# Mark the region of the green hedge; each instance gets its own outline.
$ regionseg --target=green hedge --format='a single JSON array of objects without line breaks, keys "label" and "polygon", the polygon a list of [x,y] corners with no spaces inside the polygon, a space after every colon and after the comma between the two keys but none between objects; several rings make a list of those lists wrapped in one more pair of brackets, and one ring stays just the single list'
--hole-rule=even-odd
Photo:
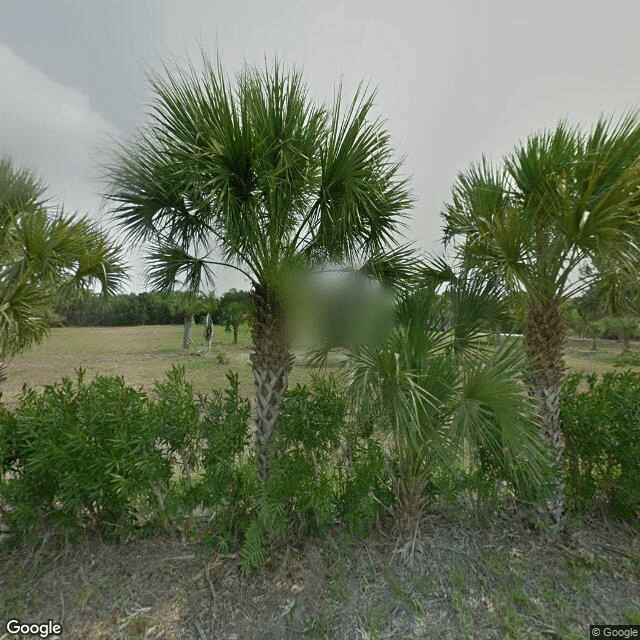
[{"label": "green hedge", "polygon": [[567,482],[568,497],[575,509],[582,510],[602,509],[624,519],[640,519],[640,373],[628,371],[604,373],[600,379],[595,374],[587,375],[579,373],[569,375],[563,388],[561,399],[561,418],[566,438]]},{"label": "green hedge", "polygon": [[268,542],[302,531],[320,532],[341,519],[360,531],[391,501],[385,472],[387,463],[380,444],[348,417],[343,391],[334,378],[315,378],[309,386],[297,386],[285,396],[278,432],[272,439],[273,454],[270,477],[259,483],[251,438],[250,403],[239,395],[238,374],[227,373],[228,389],[201,396],[185,378],[184,368],[174,366],[151,394],[126,386],[122,378],[99,376],[87,383],[81,370],[75,383],[68,379],[39,391],[24,389],[13,410],[0,406],[0,509],[15,538],[28,538],[45,528],[70,537],[90,530],[113,539],[145,529],[182,531],[192,526],[223,547],[240,547],[245,570],[262,562]]}]

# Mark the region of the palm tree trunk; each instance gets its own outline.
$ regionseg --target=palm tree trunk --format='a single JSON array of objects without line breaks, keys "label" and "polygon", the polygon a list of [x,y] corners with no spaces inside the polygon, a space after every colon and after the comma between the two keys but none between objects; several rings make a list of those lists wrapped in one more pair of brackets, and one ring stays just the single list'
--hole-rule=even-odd
[{"label": "palm tree trunk", "polygon": [[294,360],[286,334],[284,312],[281,303],[275,294],[265,286],[255,286],[252,296],[255,312],[252,333],[253,350],[250,356],[256,391],[256,428],[255,439],[258,461],[258,477],[263,478],[268,477],[269,441],[278,417],[283,397],[287,389],[289,376]]},{"label": "palm tree trunk", "polygon": [[622,338],[623,346],[622,352],[623,354],[629,351],[630,349],[630,337],[629,333],[625,331],[623,334]]},{"label": "palm tree trunk", "polygon": [[207,351],[211,349],[211,345],[213,336],[213,323],[210,314],[207,314],[205,321],[205,326],[204,337]]},{"label": "palm tree trunk", "polygon": [[238,323],[234,323],[233,326],[233,343],[236,344],[238,343],[238,331],[239,327]]},{"label": "palm tree trunk", "polygon": [[194,319],[193,315],[186,313],[184,316],[183,342],[183,349],[189,349],[191,342],[191,336],[192,328],[194,323]]},{"label": "palm tree trunk", "polygon": [[6,363],[0,361],[0,384],[6,380],[7,378],[6,370],[7,368]]},{"label": "palm tree trunk", "polygon": [[559,531],[562,525],[562,518],[565,505],[565,487],[563,461],[565,442],[560,417],[560,394],[564,378],[564,371],[562,360],[565,336],[565,330],[561,315],[559,302],[556,298],[530,304],[525,322],[525,344],[534,361],[533,370],[527,379],[529,390],[539,409],[541,434],[543,441],[547,444],[551,457],[551,462],[555,477],[553,487],[542,514],[550,522],[552,533]]}]

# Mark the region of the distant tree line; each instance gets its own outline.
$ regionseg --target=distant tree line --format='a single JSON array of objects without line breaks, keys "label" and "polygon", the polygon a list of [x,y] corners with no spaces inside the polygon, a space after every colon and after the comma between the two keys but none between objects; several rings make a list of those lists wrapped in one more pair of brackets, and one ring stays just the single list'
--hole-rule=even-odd
[{"label": "distant tree line", "polygon": [[106,298],[92,294],[74,299],[58,300],[55,310],[65,325],[85,327],[90,326],[116,326],[158,324],[183,324],[182,314],[172,306],[174,294],[143,293],[117,295]]},{"label": "distant tree line", "polygon": [[[184,314],[180,301],[185,294],[181,292],[160,293],[152,292],[135,293],[114,295],[106,298],[95,293],[73,298],[59,298],[55,306],[55,312],[59,317],[59,322],[64,325],[81,327],[96,326],[117,326],[183,324]],[[245,322],[248,318],[248,293],[231,289],[217,299],[210,295],[206,300],[208,305],[201,305],[200,313],[194,313],[197,320],[209,313],[216,325],[233,325],[238,319],[239,313],[243,313],[241,320]]]}]

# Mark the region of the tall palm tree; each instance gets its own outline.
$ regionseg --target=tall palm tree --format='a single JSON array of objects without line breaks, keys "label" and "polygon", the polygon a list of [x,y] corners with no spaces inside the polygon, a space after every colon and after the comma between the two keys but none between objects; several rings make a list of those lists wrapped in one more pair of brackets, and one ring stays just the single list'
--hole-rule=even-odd
[{"label": "tall palm tree", "polygon": [[15,167],[10,159],[4,157],[0,162],[0,296],[0,378],[6,377],[6,360],[45,336],[53,313],[54,297],[62,293],[78,294],[98,285],[105,294],[113,293],[119,289],[125,276],[121,252],[119,248],[111,244],[106,234],[86,218],[66,215],[63,211],[51,210],[45,197],[46,187],[29,169]]},{"label": "tall palm tree", "polygon": [[493,167],[485,160],[460,174],[453,188],[452,202],[444,210],[445,239],[454,240],[466,263],[500,275],[509,288],[526,296],[525,342],[534,364],[528,376],[529,388],[539,407],[542,433],[552,453],[557,473],[556,486],[546,507],[554,530],[559,528],[564,507],[564,488],[562,469],[564,442],[559,413],[559,396],[564,377],[562,357],[565,340],[565,330],[560,309],[562,299],[586,284],[578,274],[580,264],[604,255],[614,262],[630,265],[637,259],[638,209],[640,201],[640,126],[636,113],[627,113],[617,122],[602,118],[590,131],[561,123],[553,130],[536,133],[515,148],[498,167]]},{"label": "tall palm tree", "polygon": [[354,262],[380,251],[392,241],[397,222],[411,202],[405,181],[398,177],[399,164],[395,161],[382,121],[370,117],[374,98],[361,87],[345,110],[339,90],[332,106],[326,107],[311,100],[299,71],[286,71],[277,63],[262,68],[247,66],[231,80],[220,66],[203,57],[203,71],[170,69],[150,76],[154,98],[144,127],[130,144],[120,146],[108,172],[117,218],[132,240],[152,242],[150,275],[155,287],[169,289],[178,283],[197,289],[216,264],[233,266],[250,279],[253,310],[251,359],[256,391],[256,442],[261,476],[268,473],[268,445],[293,363],[285,322],[285,281],[291,272],[323,263]]}]

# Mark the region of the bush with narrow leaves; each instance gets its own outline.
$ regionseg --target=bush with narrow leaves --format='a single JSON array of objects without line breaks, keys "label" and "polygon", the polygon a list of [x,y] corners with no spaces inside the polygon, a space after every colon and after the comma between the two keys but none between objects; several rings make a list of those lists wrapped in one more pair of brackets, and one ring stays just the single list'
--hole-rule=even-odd
[{"label": "bush with narrow leaves", "polygon": [[257,486],[255,518],[246,532],[242,554],[245,571],[259,563],[263,554],[262,546],[267,539],[280,539],[288,535],[304,531],[320,535],[333,523],[344,521],[353,529],[364,532],[381,509],[389,504],[391,495],[388,485],[388,462],[381,447],[359,415],[353,418],[348,415],[344,391],[335,378],[314,377],[310,386],[298,385],[286,394],[271,445],[275,454],[271,460],[269,477]]},{"label": "bush with narrow leaves", "polygon": [[51,524],[59,531],[73,534],[85,529],[93,529],[107,535],[117,535],[133,523],[147,519],[158,511],[158,496],[167,491],[171,475],[171,464],[157,444],[162,435],[150,417],[148,399],[143,392],[126,386],[122,378],[99,376],[89,383],[84,382],[84,373],[80,371],[75,385],[69,378],[40,392],[24,388],[14,412],[4,411],[0,414],[0,430],[3,442],[3,480],[0,484],[0,500],[7,505],[4,519],[14,533],[27,535],[40,525]]},{"label": "bush with narrow leaves", "polygon": [[[568,375],[561,397],[561,416],[566,439],[567,481],[568,496],[575,509],[582,510],[604,509],[624,519],[640,519],[640,372],[606,372],[599,380],[596,374],[587,375],[579,373]],[[586,385],[586,390],[581,390],[581,385]]]},{"label": "bush with narrow leaves", "polygon": [[614,367],[640,367],[640,351],[636,350],[629,350],[619,355],[614,359],[613,364]]},{"label": "bush with narrow leaves", "polygon": [[239,549],[245,571],[262,563],[272,542],[309,532],[321,533],[335,522],[345,521],[352,529],[364,532],[381,508],[388,508],[392,499],[388,478],[390,460],[375,436],[375,416],[368,415],[349,416],[342,386],[334,378],[315,377],[309,386],[296,386],[286,394],[272,442],[270,476],[259,480],[251,437],[251,405],[240,395],[238,373],[227,373],[227,388],[204,396],[196,394],[182,367],[173,367],[150,394],[127,386],[122,378],[99,376],[87,383],[81,370],[75,383],[68,379],[39,391],[24,389],[13,411],[0,406],[0,507],[5,521],[17,537],[26,537],[45,527],[62,534],[80,534],[91,529],[111,538],[132,534],[141,527],[185,531],[194,526],[225,550]]}]

